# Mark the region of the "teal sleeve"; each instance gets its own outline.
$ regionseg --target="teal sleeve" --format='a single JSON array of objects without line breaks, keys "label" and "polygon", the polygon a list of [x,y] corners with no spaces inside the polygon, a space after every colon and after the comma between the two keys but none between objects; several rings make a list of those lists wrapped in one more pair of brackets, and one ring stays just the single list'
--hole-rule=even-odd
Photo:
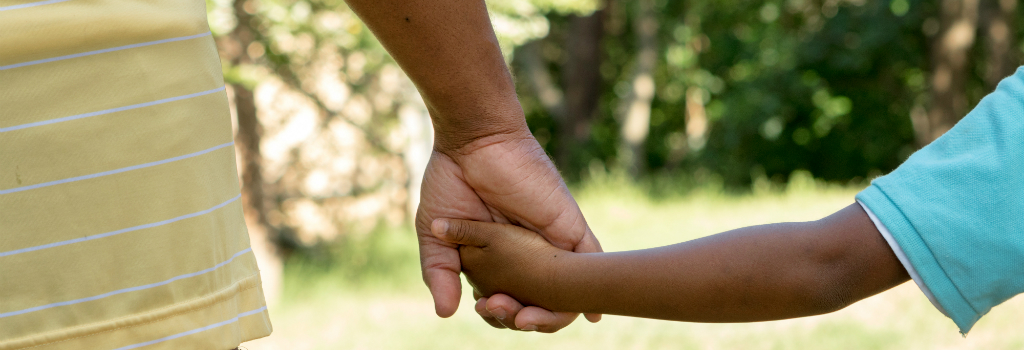
[{"label": "teal sleeve", "polygon": [[993,307],[1024,291],[1024,66],[1012,76],[1002,81],[996,91],[984,98],[974,110],[943,136],[914,154],[894,172],[873,181],[872,185],[857,195],[857,199],[869,208],[889,230],[936,299],[964,334]]}]

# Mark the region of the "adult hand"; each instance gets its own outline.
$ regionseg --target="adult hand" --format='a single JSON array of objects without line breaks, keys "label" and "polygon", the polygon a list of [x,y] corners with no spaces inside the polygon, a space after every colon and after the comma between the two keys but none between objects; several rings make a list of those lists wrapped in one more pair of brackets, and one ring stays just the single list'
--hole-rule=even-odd
[{"label": "adult hand", "polygon": [[[345,0],[367,25],[417,87],[431,116],[436,136],[434,151],[425,173],[416,223],[425,280],[430,288],[438,315],[446,318],[456,311],[461,293],[459,254],[454,245],[440,241],[429,232],[431,221],[436,218],[479,220],[516,224],[538,232],[557,247],[580,252],[598,252],[600,247],[556,170],[529,131],[515,91],[515,86],[490,22],[484,0]],[[492,325],[505,327],[534,326],[541,331],[555,331],[570,323],[577,315],[551,312],[537,308],[525,307],[506,296],[496,295],[488,299],[481,298],[478,304],[506,316],[501,320],[486,312],[480,313]]]},{"label": "adult hand", "polygon": [[[556,169],[533,136],[525,131],[497,134],[474,140],[453,151],[436,146],[425,172],[416,223],[424,279],[433,296],[436,314],[447,318],[456,312],[461,294],[459,253],[456,245],[439,240],[430,231],[431,222],[438,217],[515,224],[539,233],[556,247],[574,252],[601,252],[600,246]],[[507,295],[498,294],[485,298],[474,292],[477,302],[475,308],[484,320],[494,327],[554,332],[570,324],[579,314],[555,312],[532,306],[525,307]],[[599,320],[601,315],[587,315],[592,322]]]}]

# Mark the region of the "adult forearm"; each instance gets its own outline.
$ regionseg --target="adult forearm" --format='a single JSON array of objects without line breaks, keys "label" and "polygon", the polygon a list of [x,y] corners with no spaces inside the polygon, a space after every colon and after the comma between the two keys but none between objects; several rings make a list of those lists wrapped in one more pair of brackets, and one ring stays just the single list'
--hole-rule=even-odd
[{"label": "adult forearm", "polygon": [[553,280],[550,303],[558,305],[541,305],[550,309],[601,313],[696,322],[740,322],[772,320],[820,314],[835,311],[865,297],[879,293],[908,279],[906,272],[863,212],[855,205],[818,222],[776,224],[744,228],[676,245],[639,251],[617,253],[568,255],[562,260],[563,268]]},{"label": "adult forearm", "polygon": [[517,97],[512,77],[504,61],[482,0],[347,0],[348,4],[363,20],[417,86],[427,105],[435,127],[437,147],[449,150],[456,150],[470,142],[492,135],[529,135]]}]

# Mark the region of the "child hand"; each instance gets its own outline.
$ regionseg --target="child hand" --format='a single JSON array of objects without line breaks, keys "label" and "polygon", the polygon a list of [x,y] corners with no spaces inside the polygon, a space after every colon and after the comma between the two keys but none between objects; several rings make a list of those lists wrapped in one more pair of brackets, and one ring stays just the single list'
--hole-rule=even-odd
[{"label": "child hand", "polygon": [[432,223],[431,232],[441,240],[459,245],[462,270],[470,283],[482,296],[488,296],[498,293],[506,294],[527,305],[535,305],[551,310],[555,310],[557,295],[554,291],[559,270],[563,268],[568,258],[575,254],[555,247],[538,234],[517,226],[495,223],[448,219],[437,219]]}]

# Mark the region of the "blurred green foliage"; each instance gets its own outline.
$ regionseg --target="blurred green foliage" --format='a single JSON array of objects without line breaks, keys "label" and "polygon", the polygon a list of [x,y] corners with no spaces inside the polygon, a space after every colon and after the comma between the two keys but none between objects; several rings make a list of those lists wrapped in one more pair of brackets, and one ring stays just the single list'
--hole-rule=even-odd
[{"label": "blurred green foliage", "polygon": [[[692,0],[678,1],[656,0],[658,65],[653,75],[657,93],[651,103],[650,133],[646,140],[644,161],[648,177],[716,179],[730,188],[745,188],[761,177],[783,184],[794,170],[808,170],[817,178],[838,182],[860,181],[894,169],[917,148],[911,114],[929,108],[930,51],[937,36],[940,13],[938,2],[921,0]],[[622,122],[617,117],[628,94],[639,47],[635,25],[637,7],[631,2],[608,0],[517,0],[487,2],[499,41],[516,74],[530,127],[549,153],[572,159],[557,162],[570,182],[582,180],[596,170],[616,170]],[[269,73],[323,101],[310,87],[313,64],[330,50],[345,61],[340,73],[354,94],[375,95],[383,88],[375,78],[394,62],[342,0],[251,0],[259,46],[246,48],[264,71],[245,66],[224,66],[228,81],[254,84]],[[560,140],[573,136],[529,86],[535,78],[516,56],[531,42],[539,42],[540,56],[555,85],[564,88],[569,44],[575,40],[571,19],[603,11],[603,36],[600,42],[600,85],[596,115],[590,117],[588,135],[569,152],[558,152]],[[984,28],[980,25],[969,59],[971,65],[966,90],[970,106],[978,102],[991,88],[985,84]],[[236,26],[231,0],[209,0],[212,31],[225,36]],[[372,139],[385,139],[397,123],[393,110],[374,111],[373,122],[363,126]],[[687,125],[688,104],[699,104],[707,126]],[[1016,6],[1015,18],[1021,22],[1024,6]],[[1018,24],[1010,38],[1024,37]],[[1019,54],[1022,45],[1016,40],[1012,49]]]},{"label": "blurred green foliage", "polygon": [[[816,177],[835,182],[858,182],[892,170],[916,150],[912,110],[928,108],[929,51],[939,13],[938,2],[918,0],[863,1],[851,0],[699,0],[677,1],[657,0],[659,61],[655,77],[656,95],[652,105],[650,134],[646,141],[648,175],[674,177],[717,177],[729,188],[747,187],[760,177],[782,184],[794,170],[808,170]],[[600,105],[587,142],[576,153],[571,167],[561,169],[568,179],[585,179],[591,168],[614,168],[620,123],[615,117],[616,104],[628,90],[628,80],[637,47],[632,23],[634,8],[626,2],[609,2],[602,49]],[[528,88],[521,92],[532,129],[552,155],[565,133]],[[565,64],[565,43],[571,17],[550,12],[551,32],[543,42],[547,66],[557,80]],[[708,128],[706,140],[687,139],[687,95],[695,94],[705,106]],[[972,52],[968,96],[972,106],[988,92],[983,81],[985,52],[978,44]],[[1019,43],[1014,43],[1014,50],[1021,51]]]},{"label": "blurred green foliage", "polygon": [[[602,177],[623,178],[628,172],[630,181],[661,197],[707,187],[739,192],[784,187],[795,173],[839,184],[857,185],[896,168],[922,144],[917,116],[929,115],[936,44],[942,34],[943,10],[936,1],[916,0],[511,0],[486,1],[497,38],[512,69],[529,126],[570,184],[583,186]],[[253,89],[262,84],[270,93],[258,95],[264,141],[262,151],[268,223],[288,247],[308,246],[352,232],[371,232],[383,218],[398,223],[415,210],[406,208],[418,177],[412,144],[428,150],[430,139],[404,125],[417,117],[426,126],[426,109],[415,90],[374,36],[342,0],[207,0],[211,29],[217,37],[227,82]],[[1016,4],[1006,0],[981,0],[963,87],[968,105],[976,104],[992,87],[987,46],[992,4]],[[623,162],[623,111],[653,79],[653,97],[649,102],[649,127],[636,162]],[[1024,24],[1024,5],[1004,13],[1011,15],[1009,62],[1021,56]],[[365,213],[373,196],[388,197],[377,212]],[[655,52],[657,65],[638,64],[641,53]],[[655,22],[654,37],[638,28]],[[291,99],[305,109],[286,107],[281,102]],[[304,118],[300,110],[311,111],[316,117]]]}]

